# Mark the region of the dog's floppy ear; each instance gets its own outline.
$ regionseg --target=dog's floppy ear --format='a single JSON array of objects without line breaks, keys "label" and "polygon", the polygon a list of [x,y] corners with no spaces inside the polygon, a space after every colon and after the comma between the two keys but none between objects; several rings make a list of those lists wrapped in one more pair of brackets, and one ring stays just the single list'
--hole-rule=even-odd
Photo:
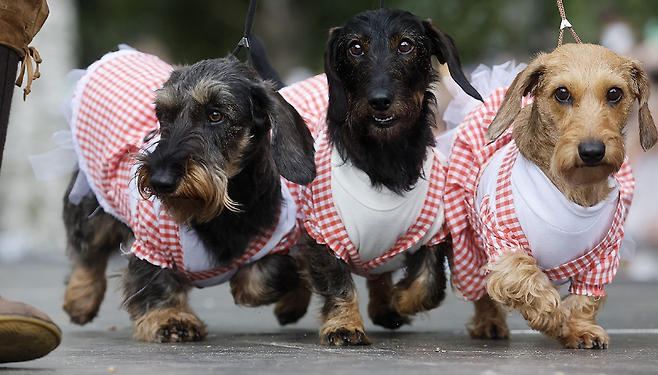
[{"label": "dog's floppy ear", "polygon": [[487,138],[492,141],[496,139],[505,132],[505,131],[514,121],[521,110],[523,97],[530,93],[538,83],[545,70],[545,65],[543,59],[543,55],[540,55],[535,59],[523,70],[519,72],[509,87],[495,117],[489,126],[487,132]]},{"label": "dog's floppy ear", "polygon": [[477,100],[482,101],[482,97],[470,83],[463,73],[462,67],[458,50],[452,38],[448,35],[444,33],[429,19],[422,21],[427,33],[430,38],[432,51],[432,55],[435,55],[441,64],[447,63],[450,74],[453,79],[462,89],[466,93]]},{"label": "dog's floppy ear", "polygon": [[327,113],[327,119],[332,122],[337,123],[343,123],[347,115],[347,100],[342,82],[335,71],[338,43],[342,27],[334,27],[329,32],[329,36],[324,56],[325,73],[327,77],[328,85],[329,97]]},{"label": "dog's floppy ear", "polygon": [[636,61],[631,61],[630,73],[633,80],[633,86],[639,105],[639,133],[641,146],[645,152],[646,151],[653,147],[658,140],[658,132],[648,106],[649,92],[649,81],[645,72]]},{"label": "dog's floppy ear", "polygon": [[273,157],[280,174],[288,180],[294,183],[304,185],[311,183],[314,179],[316,174],[315,159],[314,140],[308,127],[303,119],[292,105],[287,102],[278,92],[273,92],[277,109],[272,122],[272,141],[271,139]]},{"label": "dog's floppy ear", "polygon": [[314,140],[305,122],[293,106],[288,103],[270,84],[264,82],[251,88],[252,98],[252,113],[253,125],[256,131],[271,131],[271,149],[273,158],[280,175],[293,183],[305,185],[313,181],[316,173],[314,155]]}]

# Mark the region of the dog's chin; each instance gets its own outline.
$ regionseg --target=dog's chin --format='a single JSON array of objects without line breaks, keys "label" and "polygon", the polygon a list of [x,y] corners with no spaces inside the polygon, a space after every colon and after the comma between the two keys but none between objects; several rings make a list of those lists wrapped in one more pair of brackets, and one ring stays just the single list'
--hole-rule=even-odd
[{"label": "dog's chin", "polygon": [[619,168],[609,164],[600,164],[592,166],[584,165],[575,166],[566,170],[561,173],[564,181],[573,186],[592,185],[602,183],[619,170]]}]

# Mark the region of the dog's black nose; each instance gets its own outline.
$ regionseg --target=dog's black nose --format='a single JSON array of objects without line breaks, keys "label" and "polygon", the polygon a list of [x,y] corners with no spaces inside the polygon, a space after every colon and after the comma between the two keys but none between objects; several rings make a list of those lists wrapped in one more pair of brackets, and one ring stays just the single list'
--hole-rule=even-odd
[{"label": "dog's black nose", "polygon": [[371,92],[368,96],[368,102],[371,107],[372,108],[377,111],[385,111],[391,106],[393,98],[392,94],[386,90],[382,89],[378,89]]},{"label": "dog's black nose", "polygon": [[170,194],[174,192],[177,188],[178,184],[178,180],[173,172],[166,171],[156,171],[152,173],[149,179],[149,184],[151,188],[155,193],[164,194]]},{"label": "dog's black nose", "polygon": [[587,141],[581,142],[578,146],[578,152],[581,159],[585,163],[590,166],[596,165],[602,160],[605,155],[605,144],[601,141]]}]

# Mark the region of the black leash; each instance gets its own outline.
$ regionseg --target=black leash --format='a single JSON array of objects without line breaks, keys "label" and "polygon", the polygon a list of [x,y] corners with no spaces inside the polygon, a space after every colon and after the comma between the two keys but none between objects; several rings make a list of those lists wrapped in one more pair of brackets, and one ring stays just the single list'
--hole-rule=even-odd
[{"label": "black leash", "polygon": [[380,0],[380,9],[384,9],[386,7],[385,3],[387,2],[384,0]]},{"label": "black leash", "polygon": [[232,55],[236,58],[244,45],[247,51],[247,60],[251,62],[251,53],[249,39],[251,35],[251,30],[258,0],[250,0],[249,8],[246,19],[245,26],[244,35],[233,52]]}]

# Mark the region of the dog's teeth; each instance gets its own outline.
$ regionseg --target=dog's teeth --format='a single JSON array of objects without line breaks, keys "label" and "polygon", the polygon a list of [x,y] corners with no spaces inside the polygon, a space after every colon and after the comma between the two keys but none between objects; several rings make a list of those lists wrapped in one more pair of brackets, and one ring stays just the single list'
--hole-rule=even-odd
[{"label": "dog's teeth", "polygon": [[393,120],[394,117],[392,116],[384,118],[382,118],[374,117],[375,120],[379,122],[387,122]]}]

